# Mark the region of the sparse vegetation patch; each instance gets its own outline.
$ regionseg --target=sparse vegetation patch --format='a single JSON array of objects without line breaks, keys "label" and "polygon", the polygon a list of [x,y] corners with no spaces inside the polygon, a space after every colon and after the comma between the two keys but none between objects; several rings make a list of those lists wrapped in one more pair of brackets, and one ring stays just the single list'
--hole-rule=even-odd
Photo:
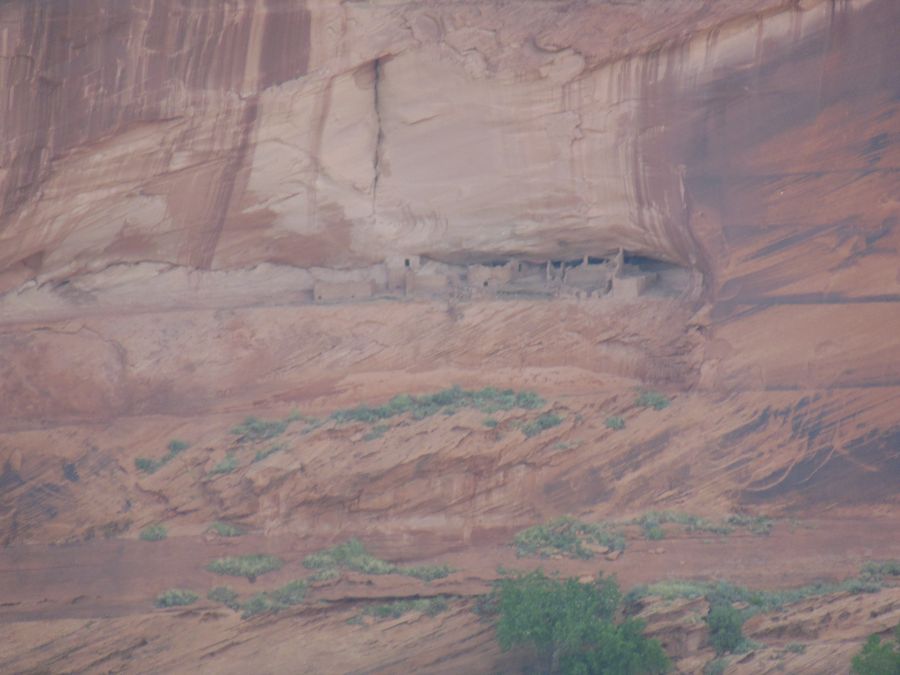
[{"label": "sparse vegetation patch", "polygon": [[840,582],[820,582],[790,589],[781,589],[772,591],[748,589],[725,581],[707,582],[684,580],[672,580],[633,587],[626,596],[626,602],[632,604],[647,596],[656,596],[666,600],[681,598],[697,598],[704,597],[709,601],[711,606],[740,603],[746,604],[748,608],[744,612],[744,619],[761,612],[766,613],[780,610],[784,607],[809,598],[842,592],[846,592],[854,594],[878,592],[881,588],[881,582],[864,574]]},{"label": "sparse vegetation patch", "polygon": [[605,549],[621,551],[625,550],[625,538],[620,532],[604,523],[596,524],[587,523],[565,516],[548,523],[531,527],[518,533],[514,541],[519,556],[536,555],[543,557],[559,554],[582,559],[590,559],[597,553]]},{"label": "sparse vegetation patch", "polygon": [[430,616],[435,616],[446,610],[449,606],[446,598],[442,596],[407,600],[397,600],[387,603],[382,603],[368,606],[363,610],[363,614],[375,617],[379,619],[398,618],[410,612],[418,612]]},{"label": "sparse vegetation patch", "polygon": [[220,521],[217,521],[210,526],[210,531],[222,537],[236,537],[242,535],[243,531],[238,527],[232,524]]},{"label": "sparse vegetation patch", "polygon": [[227,586],[219,586],[210,590],[206,597],[211,601],[220,603],[234,610],[240,609],[240,604],[238,601],[238,594],[234,590]]},{"label": "sparse vegetation patch", "polygon": [[220,558],[213,561],[207,566],[207,570],[216,574],[232,576],[242,576],[254,581],[260,575],[281,569],[283,561],[273,555],[258,555],[232,556]]},{"label": "sparse vegetation patch", "polygon": [[773,522],[771,519],[761,516],[730,515],[726,522],[733,527],[745,528],[754,534],[763,535],[769,535],[773,526]]},{"label": "sparse vegetation patch", "polygon": [[530,438],[539,434],[545,430],[559,425],[562,421],[561,417],[553,413],[544,413],[533,420],[523,425],[522,430],[526,437]]},{"label": "sparse vegetation patch", "polygon": [[900,560],[887,560],[883,561],[871,561],[864,564],[862,568],[861,573],[864,578],[876,580],[881,580],[885,577],[896,577],[900,576]]},{"label": "sparse vegetation patch", "polygon": [[362,542],[355,538],[334,547],[306,556],[302,564],[309,569],[317,570],[316,579],[333,578],[341,568],[372,575],[391,574],[401,574],[429,581],[446,577],[455,570],[447,565],[433,566],[402,567],[377,558],[367,552]]},{"label": "sparse vegetation patch", "polygon": [[161,524],[153,524],[142,529],[139,536],[143,541],[160,541],[167,538],[167,528]]},{"label": "sparse vegetation patch", "polygon": [[726,535],[731,534],[736,528],[745,528],[754,534],[765,535],[770,534],[773,524],[770,518],[734,515],[720,521],[716,521],[686,513],[674,511],[650,511],[627,523],[642,527],[643,535],[649,539],[664,539],[665,533],[661,526],[665,524],[677,524],[683,526],[686,532],[708,532],[713,534]]},{"label": "sparse vegetation patch", "polygon": [[229,454],[209,471],[209,475],[227,474],[233,472],[238,466],[237,456]]},{"label": "sparse vegetation patch", "polygon": [[429,566],[417,566],[400,568],[399,570],[402,574],[426,581],[430,581],[445,578],[455,571],[450,565],[431,565]]},{"label": "sparse vegetation patch", "polygon": [[617,416],[613,416],[606,418],[605,423],[606,427],[612,430],[620,430],[625,428],[625,421],[623,417]]},{"label": "sparse vegetation patch", "polygon": [[305,568],[317,570],[342,568],[369,574],[389,574],[395,572],[397,568],[392,564],[377,558],[367,552],[362,542],[355,538],[334,547],[306,556],[303,561]]},{"label": "sparse vegetation patch", "polygon": [[258,451],[257,452],[253,460],[252,459],[253,463],[259,462],[264,460],[270,456],[284,449],[284,445],[273,445],[267,449]]},{"label": "sparse vegetation patch", "polygon": [[248,416],[243,423],[234,427],[231,432],[233,435],[238,436],[238,442],[267,440],[280,435],[286,430],[291,420],[290,416],[287,420],[263,420],[252,416]]},{"label": "sparse vegetation patch", "polygon": [[490,388],[474,391],[464,390],[458,386],[431,394],[419,396],[406,394],[398,395],[382,406],[372,406],[362,405],[354,408],[337,411],[330,416],[338,423],[360,422],[373,424],[398,416],[408,414],[414,419],[421,420],[441,412],[454,412],[463,408],[473,408],[488,414],[503,410],[540,408],[546,402],[533,392],[527,391],[501,390]]},{"label": "sparse vegetation patch", "polygon": [[197,601],[198,595],[190,591],[179,589],[170,589],[157,596],[154,604],[158,607],[163,608],[189,605]]},{"label": "sparse vegetation patch", "polygon": [[293,606],[301,603],[305,597],[307,590],[307,582],[303,580],[295,580],[275,590],[256,594],[240,606],[242,613],[242,618],[246,619],[259,614],[269,612],[277,612],[289,606]]},{"label": "sparse vegetation patch", "polygon": [[703,675],[723,675],[725,672],[729,662],[727,658],[717,658],[705,665],[703,671]]},{"label": "sparse vegetation patch", "polygon": [[363,437],[363,441],[369,441],[378,439],[383,437],[386,432],[389,428],[387,425],[381,424],[377,424],[367,433]]},{"label": "sparse vegetation patch", "polygon": [[657,410],[661,410],[669,406],[670,402],[669,398],[659,392],[644,390],[639,390],[636,405],[640,407],[648,407]]},{"label": "sparse vegetation patch", "polygon": [[167,447],[168,451],[176,455],[189,448],[189,444],[183,440],[177,439],[173,439],[169,441]]},{"label": "sparse vegetation patch", "polygon": [[138,470],[150,474],[154,473],[171,461],[177,456],[186,450],[189,446],[186,442],[176,439],[172,439],[168,445],[168,451],[164,456],[157,460],[144,457],[140,457],[135,460],[135,465]]}]

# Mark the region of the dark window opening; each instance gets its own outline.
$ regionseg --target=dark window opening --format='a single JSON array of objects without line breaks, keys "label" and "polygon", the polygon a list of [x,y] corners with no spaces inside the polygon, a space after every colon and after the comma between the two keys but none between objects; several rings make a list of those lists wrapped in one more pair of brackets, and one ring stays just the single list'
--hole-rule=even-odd
[{"label": "dark window opening", "polygon": [[483,282],[483,286],[486,287],[487,287],[489,282],[487,280]]},{"label": "dark window opening", "polygon": [[411,266],[410,259],[405,259],[405,263],[404,261],[405,267],[409,268]]},{"label": "dark window opening", "polygon": [[641,266],[646,266],[657,265],[661,263],[665,264],[664,261],[644,256],[628,254],[626,251],[623,257],[625,263]]}]

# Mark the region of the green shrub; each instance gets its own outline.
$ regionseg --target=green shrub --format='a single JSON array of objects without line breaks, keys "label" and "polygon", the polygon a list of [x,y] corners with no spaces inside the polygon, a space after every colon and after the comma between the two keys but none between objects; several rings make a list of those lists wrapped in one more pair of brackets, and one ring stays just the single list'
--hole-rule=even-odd
[{"label": "green shrub", "polygon": [[718,604],[711,607],[707,619],[710,635],[710,642],[716,651],[717,655],[721,655],[727,652],[736,652],[744,641],[742,629],[745,618],[741,612],[729,604]]},{"label": "green shrub", "polygon": [[140,539],[147,541],[160,541],[167,538],[167,528],[161,524],[154,524],[148,526],[141,530],[140,535]]},{"label": "green shrub", "polygon": [[235,455],[228,455],[210,470],[208,475],[226,474],[234,471],[238,466],[238,461]]},{"label": "green shrub", "polygon": [[266,593],[257,593],[244,603],[239,606],[242,611],[241,619],[247,619],[262,613],[271,612],[277,612],[280,608]]},{"label": "green shrub", "polygon": [[354,570],[365,574],[380,575],[398,572],[397,566],[373,556],[369,556],[358,559],[352,563],[349,567]]},{"label": "green shrub", "polygon": [[861,571],[862,577],[879,580],[885,577],[891,577],[900,576],[900,560],[886,560],[884,561],[871,561],[864,564]]},{"label": "green shrub", "polygon": [[273,591],[258,593],[253,596],[240,607],[242,611],[242,618],[246,619],[259,614],[269,612],[277,612],[289,606],[300,604],[305,597],[307,590],[307,582],[303,580],[295,580]]},{"label": "green shrub", "polygon": [[605,423],[606,427],[612,430],[620,430],[625,428],[625,421],[623,417],[617,416],[613,416],[606,418]]},{"label": "green shrub", "polygon": [[381,619],[388,618],[398,618],[409,612],[419,612],[428,616],[435,616],[446,610],[449,605],[446,598],[439,596],[438,597],[409,600],[398,600],[388,603],[384,603],[368,606],[363,613]]},{"label": "green shrub", "polygon": [[772,591],[747,589],[724,581],[712,582],[702,582],[679,580],[671,580],[632,588],[626,596],[626,603],[633,604],[641,598],[652,595],[668,600],[679,598],[697,598],[704,597],[713,605],[740,602],[748,604],[747,617],[756,613],[777,611],[788,605],[813,597],[842,592],[847,592],[856,594],[877,592],[881,587],[878,581],[867,578],[853,578],[840,582],[819,582],[790,589],[783,589]]},{"label": "green shrub", "polygon": [[281,605],[288,606],[299,604],[305,598],[308,588],[307,582],[303,580],[294,580],[275,590],[270,593],[273,600]]},{"label": "green shrub", "polygon": [[[686,513],[666,510],[668,511],[650,511],[635,519],[628,521],[632,524],[640,525],[648,538],[654,538],[649,534],[658,529],[660,525],[669,523],[683,525],[688,532],[708,532],[725,535],[733,532],[733,526],[725,522],[717,523],[701,517]],[[658,533],[655,533],[658,539]]]},{"label": "green shrub", "polygon": [[170,589],[157,596],[155,603],[156,606],[161,608],[190,605],[198,599],[198,595],[190,591],[178,589]]},{"label": "green shrub", "polygon": [[806,645],[801,643],[789,643],[785,648],[787,652],[798,654],[803,654],[806,650]]},{"label": "green shrub", "polygon": [[294,408],[288,416],[285,421],[289,424],[293,422],[300,421],[310,425],[316,425],[320,424],[320,419],[302,414],[299,410],[295,409]]},{"label": "green shrub", "polygon": [[190,446],[183,441],[173,439],[168,444],[168,451],[163,457],[158,460],[154,460],[146,457],[140,457],[135,460],[135,465],[138,470],[150,474],[154,473],[188,448]]},{"label": "green shrub", "polygon": [[211,601],[220,603],[234,610],[239,609],[240,605],[238,601],[238,595],[234,590],[227,586],[218,586],[209,591],[206,597]]},{"label": "green shrub", "polygon": [[653,391],[642,390],[638,394],[636,401],[636,405],[640,407],[649,407],[657,410],[661,410],[669,406],[670,401],[666,396],[661,393]]},{"label": "green shrub", "polygon": [[334,579],[340,577],[340,571],[336,568],[324,568],[318,570],[308,578],[312,581],[322,581]]},{"label": "green shrub", "polygon": [[490,429],[495,429],[499,424],[498,420],[489,417],[483,420],[483,425]]},{"label": "green shrub", "polygon": [[355,538],[349,540],[343,544],[306,556],[302,562],[305,567],[316,570],[342,568],[348,569],[364,573],[377,575],[397,572],[398,568],[392,564],[374,557],[367,552],[362,542]]},{"label": "green shrub", "polygon": [[258,555],[232,556],[220,558],[213,561],[207,566],[207,570],[216,574],[232,576],[242,576],[247,578],[252,582],[259,576],[266,573],[279,570],[283,565],[283,561],[274,556],[257,554]]},{"label": "green shrub", "polygon": [[761,516],[755,516],[733,515],[728,517],[726,522],[732,526],[748,529],[751,533],[759,535],[766,535],[770,534],[774,523],[771,519]]},{"label": "green shrub", "polygon": [[232,524],[220,521],[217,521],[211,525],[209,529],[211,531],[219,536],[226,537],[235,537],[240,536],[244,533],[240,528]]},{"label": "green shrub", "polygon": [[173,456],[178,454],[189,448],[189,444],[181,440],[177,439],[172,439],[168,444],[167,448],[169,452],[173,454]]},{"label": "green shrub", "polygon": [[557,426],[562,423],[562,418],[553,413],[544,413],[532,421],[523,425],[522,430],[526,437],[530,438],[538,434],[547,429]]},{"label": "green shrub", "polygon": [[569,517],[562,517],[546,524],[533,526],[518,533],[514,539],[518,555],[540,555],[544,557],[557,553],[564,553],[572,557],[584,559],[589,559],[593,557],[591,551],[585,548],[582,539],[587,532],[586,525]]},{"label": "green shrub", "polygon": [[284,449],[284,445],[274,445],[269,448],[263,451],[257,451],[256,455],[252,461],[254,463],[259,462],[264,460],[270,456]]},{"label": "green shrub", "polygon": [[665,538],[665,532],[660,525],[656,525],[644,526],[644,533],[647,539],[652,540],[661,540]]},{"label": "green shrub", "polygon": [[290,419],[286,420],[273,420],[269,421],[259,419],[253,416],[248,416],[241,425],[235,426],[230,433],[239,437],[238,442],[267,440],[282,434],[287,429]]},{"label": "green shrub", "polygon": [[156,461],[145,457],[140,457],[135,460],[135,467],[140,471],[150,474],[154,473],[159,467]]},{"label": "green shrub", "polygon": [[547,577],[539,570],[528,574],[499,580],[497,587],[499,614],[496,631],[501,648],[505,651],[519,645],[529,645],[537,651],[540,672],[558,672],[566,674],[609,673],[628,675],[663,673],[669,669],[669,661],[658,642],[642,636],[643,623],[632,618],[617,624],[614,619],[621,597],[617,584],[612,579],[600,577],[591,584],[581,584],[574,578],[563,580]]},{"label": "green shrub", "polygon": [[895,640],[882,641],[880,637],[876,635],[870,636],[861,651],[852,658],[852,675],[898,675],[900,671],[900,625],[895,630]]},{"label": "green shrub", "polygon": [[725,673],[728,663],[728,659],[724,658],[718,658],[709,662],[704,666],[703,675],[722,675]]},{"label": "green shrub", "polygon": [[594,542],[614,550],[625,551],[625,537],[605,524],[591,524],[582,522],[568,516],[563,516],[548,523],[534,526],[520,532],[515,536],[514,541],[519,556],[530,555],[538,555],[545,557],[557,553],[561,553],[575,558],[588,559],[593,558],[593,552],[585,546],[585,542]]},{"label": "green shrub", "polygon": [[406,394],[395,396],[387,404],[380,406],[361,405],[354,408],[337,411],[330,416],[339,423],[358,422],[372,424],[400,415],[409,414],[413,419],[420,420],[444,411],[451,414],[457,410],[467,407],[476,409],[487,414],[491,414],[500,410],[511,410],[515,408],[534,409],[544,406],[544,401],[536,393],[527,391],[501,390],[487,388],[477,391],[468,391],[456,386],[432,394],[417,396]]},{"label": "green shrub", "polygon": [[382,424],[376,424],[370,431],[364,435],[362,440],[366,442],[382,438],[386,432],[390,428],[386,425]]},{"label": "green shrub", "polygon": [[430,566],[406,567],[398,570],[401,574],[430,582],[430,581],[445,578],[455,571],[450,565],[432,565]]}]

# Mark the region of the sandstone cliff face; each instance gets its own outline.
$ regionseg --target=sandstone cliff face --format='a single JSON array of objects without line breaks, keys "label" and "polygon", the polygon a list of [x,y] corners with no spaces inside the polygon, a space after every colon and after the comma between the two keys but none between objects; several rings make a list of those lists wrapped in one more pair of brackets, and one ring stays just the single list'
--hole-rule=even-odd
[{"label": "sandstone cliff face", "polygon": [[[213,554],[267,550],[294,557],[357,534],[390,560],[447,558],[464,572],[438,589],[463,596],[485,592],[498,563],[519,564],[508,544],[512,531],[563,513],[604,520],[666,507],[713,515],[738,511],[824,521],[797,534],[781,521],[773,538],[724,541],[635,542],[623,559],[599,564],[630,583],[670,577],[724,577],[763,587],[852,574],[866,557],[900,557],[896,521],[900,384],[900,181],[900,5],[892,0],[684,0],[617,2],[357,2],[274,0],[8,0],[0,3],[0,542],[0,572],[18,580],[0,619],[17,627],[0,669],[57,668],[89,634],[91,647],[65,666],[90,671],[138,660],[152,670],[246,671],[264,652],[273,672],[297,663],[296,631],[324,644],[306,670],[397,668],[435,672],[490,672],[505,665],[488,631],[461,605],[445,618],[394,626],[353,653],[337,653],[334,640],[360,638],[345,622],[355,601],[436,592],[411,582],[345,579],[315,591],[334,604],[250,624],[209,605],[180,614],[147,617],[153,595],[175,584],[214,585],[203,566]],[[517,257],[537,261],[607,255],[619,248],[681,267],[695,281],[680,292],[631,299],[393,300],[309,306],[312,280],[353,276],[397,253],[457,264]],[[336,409],[454,385],[535,388],[564,423],[533,439],[520,433],[526,414],[501,415],[491,430],[477,412],[395,424],[373,439],[364,426],[288,430],[280,450],[260,461],[228,431],[248,414],[283,419],[294,407],[324,419]],[[846,662],[862,636],[896,621],[896,590],[868,599],[835,597],[835,616],[766,617],[752,628],[768,646],[735,665],[739,672],[770,672],[787,659],[812,673]],[[656,631],[674,636],[684,672],[697,672],[710,657],[695,623],[661,613]],[[154,475],[138,472],[135,459],[159,456],[171,438],[185,438],[192,447]],[[235,545],[202,534],[219,517],[235,520],[253,533]],[[662,388],[673,404],[661,413],[634,406],[636,387]],[[134,533],[159,520],[172,536],[150,556]],[[788,655],[781,640],[809,637],[808,655]],[[34,618],[55,627],[51,645],[24,623]],[[235,472],[209,475],[226,454],[240,457]],[[85,622],[115,614],[102,641]],[[615,433],[604,422],[612,414],[628,421]],[[594,573],[594,564],[562,571]]]},{"label": "sandstone cliff face", "polygon": [[[604,3],[428,4],[419,3],[147,2],[8,2],[3,4],[0,72],[3,148],[0,154],[0,288],[10,290],[29,280],[58,280],[125,262],[151,261],[194,269],[241,268],[267,261],[299,267],[355,267],[401,252],[459,261],[519,255],[554,259],[607,254],[618,247],[703,271],[716,329],[702,383],[777,387],[897,383],[897,344],[854,344],[853,328],[885,319],[883,303],[897,298],[897,180],[898,6],[889,0],[778,2],[774,0],[621,5]],[[772,359],[752,352],[763,342],[744,319],[782,333],[815,333]],[[845,352],[860,364],[849,370],[827,365]]]},{"label": "sandstone cliff face", "polygon": [[[143,2],[6,2],[2,10],[3,151],[0,157],[3,219],[1,263],[8,288],[28,278],[58,278],[124,261],[152,260],[203,268],[239,267],[269,260],[299,266],[344,266],[376,261],[397,250],[448,258],[494,257],[515,252],[551,258],[626,249],[698,267],[751,293],[755,258],[729,266],[731,255],[811,238],[821,240],[850,219],[858,232],[853,269],[843,274],[848,285],[869,266],[865,248],[890,243],[897,204],[888,198],[893,152],[897,7],[886,0],[787,3],[770,0],[652,4],[564,3],[473,4],[290,2]],[[876,201],[865,215],[847,211],[847,193]],[[896,291],[897,279],[877,278],[882,293]]]}]

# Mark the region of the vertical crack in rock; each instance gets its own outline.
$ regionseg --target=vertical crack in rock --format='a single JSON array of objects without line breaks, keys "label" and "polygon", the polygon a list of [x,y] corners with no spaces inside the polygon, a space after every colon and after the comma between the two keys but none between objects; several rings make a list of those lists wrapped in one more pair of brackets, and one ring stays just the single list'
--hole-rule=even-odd
[{"label": "vertical crack in rock", "polygon": [[382,60],[378,58],[373,61],[373,100],[374,110],[377,126],[373,160],[372,203],[372,214],[375,214],[377,194],[377,190],[380,174],[380,167],[383,137],[383,133],[382,120],[380,106],[380,93],[379,89],[381,76],[382,64]]},{"label": "vertical crack in rock", "polygon": [[192,248],[190,264],[197,269],[211,269],[215,254],[224,226],[232,205],[243,192],[246,180],[238,189],[237,183],[241,176],[241,172],[252,146],[252,138],[258,116],[259,98],[257,94],[245,100],[242,113],[237,121],[236,132],[240,137],[236,147],[231,151],[230,156],[221,172],[217,191],[212,195],[210,216],[200,236],[199,243]]}]

